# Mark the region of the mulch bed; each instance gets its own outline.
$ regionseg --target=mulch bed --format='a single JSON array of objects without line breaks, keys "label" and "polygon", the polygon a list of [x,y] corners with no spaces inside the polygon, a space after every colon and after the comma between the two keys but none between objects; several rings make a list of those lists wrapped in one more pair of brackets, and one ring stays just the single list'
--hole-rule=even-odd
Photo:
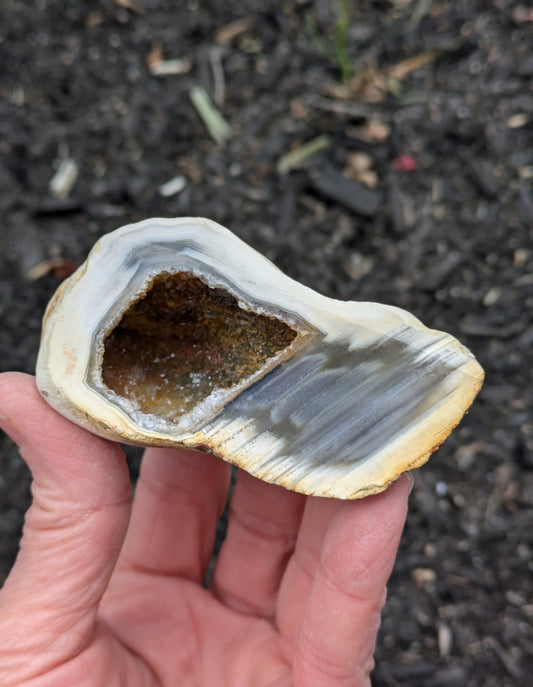
[{"label": "mulch bed", "polygon": [[[484,389],[460,427],[416,477],[410,512],[383,616],[373,683],[377,686],[524,686],[533,672],[533,355],[533,13],[528,4],[504,0],[410,0],[348,2],[349,21],[335,42],[335,3],[324,0],[216,1],[115,0],[20,3],[0,0],[0,368],[33,371],[44,307],[63,277],[81,262],[98,236],[126,223],[153,216],[203,215],[226,225],[291,276],[331,297],[385,302],[410,310],[429,326],[450,331],[474,352],[488,374]],[[29,473],[6,438],[0,442],[0,580],[13,562],[29,495]],[[225,143],[214,141],[191,99],[191,88],[201,86],[233,130]],[[283,156],[318,138],[318,151],[293,164]],[[71,166],[72,178],[52,181],[62,163]],[[173,190],[163,185],[180,176]],[[139,458],[131,453],[133,475]]]}]

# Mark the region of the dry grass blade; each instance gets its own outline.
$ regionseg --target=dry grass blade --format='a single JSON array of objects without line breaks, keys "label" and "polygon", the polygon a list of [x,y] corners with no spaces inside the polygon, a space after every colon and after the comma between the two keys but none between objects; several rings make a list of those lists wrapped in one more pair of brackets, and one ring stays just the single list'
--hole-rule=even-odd
[{"label": "dry grass blade", "polygon": [[193,104],[203,121],[211,136],[217,143],[222,144],[229,140],[232,136],[233,132],[230,125],[223,117],[212,102],[207,93],[201,86],[193,86],[190,91],[190,97]]},{"label": "dry grass blade", "polygon": [[387,74],[389,78],[393,79],[402,80],[411,72],[435,60],[440,53],[440,51],[435,50],[431,50],[406,59],[398,63],[389,69]]}]

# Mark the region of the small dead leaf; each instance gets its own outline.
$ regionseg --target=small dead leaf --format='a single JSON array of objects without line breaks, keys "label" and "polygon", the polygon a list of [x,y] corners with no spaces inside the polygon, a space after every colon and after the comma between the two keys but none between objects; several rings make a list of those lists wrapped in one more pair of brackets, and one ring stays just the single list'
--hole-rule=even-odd
[{"label": "small dead leaf", "polygon": [[170,59],[168,60],[163,58],[162,48],[160,44],[156,44],[151,49],[147,57],[147,65],[151,74],[155,76],[164,76],[184,74],[189,72],[192,67],[192,63],[188,58],[176,59]]},{"label": "small dead leaf", "polygon": [[435,582],[437,578],[436,572],[431,568],[421,567],[413,569],[411,575],[417,586],[417,587],[422,588],[427,584],[431,584]]},{"label": "small dead leaf", "polygon": [[350,253],[343,262],[343,268],[346,274],[353,280],[358,281],[366,275],[371,272],[374,264],[372,257],[364,255],[355,251]]},{"label": "small dead leaf", "polygon": [[231,42],[235,38],[248,30],[250,23],[250,19],[238,19],[220,28],[215,34],[215,42],[220,45],[225,45]]},{"label": "small dead leaf", "polygon": [[420,54],[406,59],[389,68],[387,75],[389,79],[393,79],[402,80],[411,72],[435,60],[440,53],[440,51],[432,50]]},{"label": "small dead leaf", "polygon": [[356,174],[361,173],[370,169],[373,165],[373,160],[371,156],[366,153],[362,152],[353,152],[348,155],[348,160],[347,171]]},{"label": "small dead leaf", "polygon": [[364,140],[382,142],[388,138],[390,134],[390,126],[387,124],[378,120],[371,120],[361,127]]},{"label": "small dead leaf", "polygon": [[147,66],[151,69],[154,64],[163,60],[163,55],[162,48],[161,44],[155,44],[152,48],[148,54],[147,59]]},{"label": "small dead leaf", "polygon": [[519,248],[514,251],[513,257],[513,263],[515,267],[519,268],[523,268],[526,264],[530,256],[530,251],[523,248]]},{"label": "small dead leaf", "polygon": [[374,170],[367,170],[369,171],[363,172],[359,175],[357,180],[369,188],[373,189],[378,187],[379,183],[379,178],[377,174]]},{"label": "small dead leaf", "polygon": [[263,45],[262,41],[258,36],[248,35],[245,34],[239,37],[238,45],[239,49],[246,53],[251,54],[259,54],[263,49]]},{"label": "small dead leaf", "polygon": [[76,267],[71,260],[64,258],[55,258],[42,261],[29,270],[26,274],[26,279],[31,282],[39,279],[52,272],[57,279],[62,280],[73,274],[76,269]]},{"label": "small dead leaf", "polygon": [[533,22],[533,9],[528,8],[524,6],[517,6],[513,11],[512,15],[515,22],[520,23]]},{"label": "small dead leaf", "polygon": [[195,162],[191,160],[187,159],[180,160],[180,167],[184,172],[186,177],[194,183],[199,184],[202,180],[202,174],[201,170]]},{"label": "small dead leaf", "polygon": [[93,28],[98,26],[102,24],[104,20],[103,14],[99,10],[94,10],[89,13],[87,17],[86,24],[87,28]]},{"label": "small dead leaf", "polygon": [[137,3],[133,0],[115,0],[115,2],[118,6],[135,12],[141,14],[143,13],[143,8]]},{"label": "small dead leaf", "polygon": [[339,83],[327,83],[324,87],[324,93],[328,96],[334,98],[338,100],[349,100],[352,93],[351,88]]},{"label": "small dead leaf", "polygon": [[377,173],[372,169],[373,163],[372,157],[366,153],[362,152],[353,152],[348,155],[347,164],[344,171],[345,176],[349,177],[362,183],[370,188],[375,188],[378,184],[379,181]]},{"label": "small dead leaf", "polygon": [[301,98],[293,98],[290,102],[290,106],[291,116],[295,119],[299,119],[304,120],[308,118],[309,114],[308,109],[306,105]]},{"label": "small dead leaf", "polygon": [[359,101],[366,103],[377,104],[381,103],[388,97],[390,90],[390,79],[376,68],[371,67],[358,74],[350,81],[349,88],[352,95],[357,95]]}]

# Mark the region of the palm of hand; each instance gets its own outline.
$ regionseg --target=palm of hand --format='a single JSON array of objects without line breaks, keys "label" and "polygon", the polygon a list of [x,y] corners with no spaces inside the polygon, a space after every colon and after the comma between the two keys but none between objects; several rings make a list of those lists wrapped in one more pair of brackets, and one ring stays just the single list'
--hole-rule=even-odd
[{"label": "palm of hand", "polygon": [[132,509],[127,471],[119,448],[76,427],[51,411],[37,394],[32,379],[21,374],[0,375],[0,424],[17,442],[34,475],[32,507],[28,513],[19,557],[0,595],[0,636],[8,638],[0,647],[0,684],[7,686],[166,687],[181,685],[248,687],[327,687],[367,685],[380,611],[406,512],[407,481],[403,479],[383,494],[354,503],[300,496],[240,473],[232,499],[227,536],[217,560],[209,590],[202,586],[213,546],[216,524],[226,500],[230,468],[215,457],[170,449],[147,449]]},{"label": "palm of hand", "polygon": [[[187,580],[153,579],[150,575],[141,580],[136,574],[131,581],[131,591],[144,601],[139,605],[124,598],[115,608],[114,634],[102,633],[102,644],[95,648],[103,656],[111,655],[112,663],[120,666],[120,675],[116,675],[116,683],[130,686],[213,685],[287,687],[293,683],[288,655],[289,645],[267,620],[236,611],[221,603],[207,590]],[[100,680],[90,684],[112,684],[107,667]],[[109,660],[103,663],[109,667]]]}]

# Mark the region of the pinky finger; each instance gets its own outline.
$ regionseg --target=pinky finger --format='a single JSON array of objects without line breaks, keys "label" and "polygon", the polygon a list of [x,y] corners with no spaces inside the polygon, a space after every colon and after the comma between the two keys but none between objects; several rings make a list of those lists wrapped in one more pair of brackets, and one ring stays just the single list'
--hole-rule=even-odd
[{"label": "pinky finger", "polygon": [[301,622],[296,640],[293,662],[295,674],[295,686],[336,687],[369,685],[369,674],[373,667],[373,656],[381,611],[386,595],[386,584],[391,573],[406,515],[409,481],[405,476],[384,493],[358,501],[343,503],[331,523],[325,539],[319,566]]}]

